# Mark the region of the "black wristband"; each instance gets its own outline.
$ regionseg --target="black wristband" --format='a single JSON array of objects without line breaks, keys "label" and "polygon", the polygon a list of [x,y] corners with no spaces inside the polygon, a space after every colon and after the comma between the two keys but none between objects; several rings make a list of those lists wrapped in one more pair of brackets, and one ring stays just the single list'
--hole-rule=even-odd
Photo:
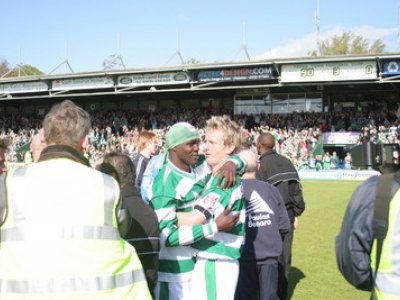
[{"label": "black wristband", "polygon": [[199,211],[201,213],[206,217],[206,220],[210,219],[212,215],[211,214],[207,209],[199,205],[195,205],[194,208],[194,209]]}]

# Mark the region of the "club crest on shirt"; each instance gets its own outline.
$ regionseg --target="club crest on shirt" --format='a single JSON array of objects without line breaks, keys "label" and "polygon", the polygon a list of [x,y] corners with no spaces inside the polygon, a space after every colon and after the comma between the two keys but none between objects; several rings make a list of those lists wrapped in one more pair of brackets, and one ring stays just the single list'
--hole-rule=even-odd
[{"label": "club crest on shirt", "polygon": [[220,196],[218,194],[214,193],[209,193],[203,200],[204,205],[206,208],[210,208],[214,206],[215,203],[219,200]]}]

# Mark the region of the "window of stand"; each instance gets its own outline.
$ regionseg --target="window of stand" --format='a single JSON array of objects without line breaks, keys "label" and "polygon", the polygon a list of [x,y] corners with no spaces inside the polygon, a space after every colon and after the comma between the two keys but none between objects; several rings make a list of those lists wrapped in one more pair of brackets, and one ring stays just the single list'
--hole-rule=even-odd
[{"label": "window of stand", "polygon": [[322,93],[278,93],[280,94],[254,95],[245,95],[235,96],[234,107],[234,114],[258,114],[263,113],[272,114],[281,114],[295,112],[322,112]]},{"label": "window of stand", "polygon": [[318,112],[322,111],[322,93],[292,93],[288,94],[287,93],[283,94],[271,94],[272,102],[272,113],[277,114],[281,113],[302,112],[312,112],[310,111]]},{"label": "window of stand", "polygon": [[234,114],[257,114],[264,113],[271,114],[271,104],[270,95],[242,95],[240,96],[235,96],[234,105]]}]

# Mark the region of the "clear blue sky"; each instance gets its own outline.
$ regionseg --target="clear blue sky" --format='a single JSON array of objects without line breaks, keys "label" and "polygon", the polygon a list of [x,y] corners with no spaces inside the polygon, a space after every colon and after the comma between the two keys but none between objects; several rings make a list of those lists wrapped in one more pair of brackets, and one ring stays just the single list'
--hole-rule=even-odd
[{"label": "clear blue sky", "polygon": [[[1,0],[0,59],[6,59],[12,68],[20,62],[35,66],[45,73],[49,72],[66,59],[66,47],[69,62],[75,72],[97,71],[102,69],[102,62],[113,54],[121,54],[124,62],[128,68],[140,68],[179,64],[178,56],[169,60],[176,51],[179,31],[180,50],[184,60],[194,58],[203,63],[222,61],[245,60],[245,52],[239,52],[245,35],[248,52],[252,59],[306,56],[309,50],[316,48],[316,34],[315,15],[318,0],[168,0]],[[382,38],[390,52],[400,52],[399,33],[400,24],[399,19],[400,0],[320,0],[320,30],[322,39],[349,30],[372,39]],[[63,65],[56,73],[61,73],[67,71]]]}]

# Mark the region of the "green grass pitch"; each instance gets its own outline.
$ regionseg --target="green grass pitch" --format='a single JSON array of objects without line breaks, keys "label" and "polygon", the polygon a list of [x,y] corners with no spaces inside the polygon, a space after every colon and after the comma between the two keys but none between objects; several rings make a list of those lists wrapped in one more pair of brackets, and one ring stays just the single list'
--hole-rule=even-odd
[{"label": "green grass pitch", "polygon": [[341,275],[337,267],[334,249],[334,240],[340,229],[343,216],[352,193],[361,182],[357,181],[332,181],[302,180],[303,192],[306,203],[306,209],[303,215],[299,219],[299,228],[295,231],[293,249],[292,267],[289,282],[289,295],[290,299],[298,300],[321,299],[351,299],[369,299],[370,294],[368,292],[358,291],[345,281]]}]

